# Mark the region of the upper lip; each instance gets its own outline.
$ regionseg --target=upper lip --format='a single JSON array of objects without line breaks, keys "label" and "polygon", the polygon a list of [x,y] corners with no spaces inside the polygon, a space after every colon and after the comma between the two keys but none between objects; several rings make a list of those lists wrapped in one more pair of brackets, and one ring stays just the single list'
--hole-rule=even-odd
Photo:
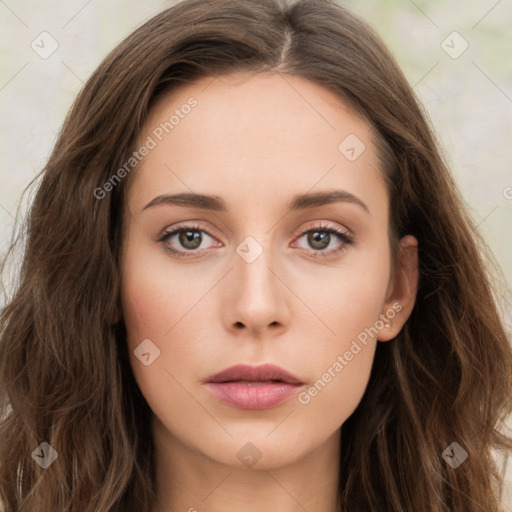
[{"label": "upper lip", "polygon": [[216,383],[239,381],[270,381],[274,380],[294,384],[303,384],[303,382],[289,372],[278,366],[271,364],[266,364],[254,366],[240,364],[224,369],[224,370],[209,377],[205,382]]}]

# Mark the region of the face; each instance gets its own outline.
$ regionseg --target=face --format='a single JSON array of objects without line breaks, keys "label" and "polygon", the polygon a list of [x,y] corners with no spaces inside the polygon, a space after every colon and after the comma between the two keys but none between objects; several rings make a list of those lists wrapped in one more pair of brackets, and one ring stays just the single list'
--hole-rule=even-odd
[{"label": "face", "polygon": [[[414,271],[391,274],[388,200],[369,126],[330,91],[300,78],[263,73],[256,75],[236,75],[204,79],[163,96],[152,108],[140,141],[142,158],[130,178],[127,194],[122,261],[122,312],[127,331],[131,365],[138,384],[154,414],[154,431],[170,446],[186,449],[227,465],[241,466],[246,454],[259,458],[258,467],[270,468],[290,463],[335,439],[341,426],[359,404],[368,382],[377,343],[396,337],[413,306],[416,278]],[[295,377],[295,382],[281,373],[235,373],[212,385],[212,376],[235,365],[256,366],[274,364]],[[193,201],[164,197],[177,194],[215,195],[215,200]],[[411,236],[401,240],[404,250],[415,243]]]}]

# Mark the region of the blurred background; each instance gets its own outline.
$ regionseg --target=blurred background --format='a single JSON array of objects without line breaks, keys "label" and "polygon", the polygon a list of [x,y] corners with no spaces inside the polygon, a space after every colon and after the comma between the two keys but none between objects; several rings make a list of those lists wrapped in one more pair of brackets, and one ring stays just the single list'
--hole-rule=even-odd
[{"label": "blurred background", "polygon": [[[338,1],[363,18],[379,33],[393,53],[424,107],[441,142],[445,158],[457,182],[470,214],[487,241],[503,273],[502,307],[507,328],[511,333],[512,239],[512,23],[512,0],[506,0],[383,0]],[[21,192],[45,163],[67,111],[83,84],[109,51],[137,27],[164,8],[174,5],[175,1],[97,0],[0,0],[0,121],[1,125],[0,202],[0,259],[4,254],[16,222],[17,207],[23,214],[30,196],[20,203]],[[512,463],[508,463],[507,479],[512,481]]]}]

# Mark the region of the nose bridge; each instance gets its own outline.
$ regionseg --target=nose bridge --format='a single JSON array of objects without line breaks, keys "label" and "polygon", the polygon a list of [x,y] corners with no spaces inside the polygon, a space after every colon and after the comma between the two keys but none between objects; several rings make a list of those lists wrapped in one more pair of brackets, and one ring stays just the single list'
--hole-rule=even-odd
[{"label": "nose bridge", "polygon": [[275,262],[273,256],[277,253],[272,246],[273,242],[272,232],[267,233],[261,230],[257,234],[246,236],[236,247],[236,256],[234,265],[232,305],[234,305],[235,317],[231,318],[235,322],[241,322],[247,326],[262,328],[274,322],[279,320],[281,305],[280,295],[282,283],[274,274]]},{"label": "nose bridge", "polygon": [[[238,226],[236,226],[238,234],[241,238],[240,242],[236,245],[236,252],[244,264],[251,268],[255,263],[259,273],[267,265],[272,266],[272,256],[275,252],[273,249],[275,229],[274,230],[275,219],[268,208],[262,209],[259,203],[253,204],[249,202],[244,205],[244,213],[239,218]],[[242,269],[242,273],[252,274],[252,272],[246,272]],[[242,264],[240,268],[244,268]]]},{"label": "nose bridge", "polygon": [[235,266],[237,277],[247,286],[251,288],[263,289],[268,293],[268,286],[274,278],[272,272],[268,269],[273,267],[273,255],[276,251],[273,250],[271,233],[265,233],[258,235],[248,235],[240,242],[236,248],[237,257]]}]

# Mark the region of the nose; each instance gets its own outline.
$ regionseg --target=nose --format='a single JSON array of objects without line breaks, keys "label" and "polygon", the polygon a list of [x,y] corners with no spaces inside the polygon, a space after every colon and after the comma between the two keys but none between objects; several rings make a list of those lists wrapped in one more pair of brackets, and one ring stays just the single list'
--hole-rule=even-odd
[{"label": "nose", "polygon": [[288,323],[289,313],[287,298],[290,294],[281,276],[283,272],[278,264],[268,243],[261,243],[249,236],[245,241],[238,246],[233,258],[233,269],[229,274],[226,292],[228,296],[224,302],[225,306],[224,314],[228,329],[241,331],[247,329],[252,337],[262,337],[271,327],[274,334],[282,331]]}]

